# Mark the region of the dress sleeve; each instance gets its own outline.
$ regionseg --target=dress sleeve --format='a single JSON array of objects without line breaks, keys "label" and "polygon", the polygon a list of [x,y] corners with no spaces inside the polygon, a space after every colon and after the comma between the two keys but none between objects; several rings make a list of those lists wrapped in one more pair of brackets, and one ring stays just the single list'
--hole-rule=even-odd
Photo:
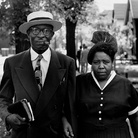
[{"label": "dress sleeve", "polygon": [[132,86],[134,85],[131,85],[131,92],[130,105],[130,109],[131,109],[128,113],[129,116],[128,116],[130,123],[131,129],[135,138],[138,138],[138,94],[137,90]]},{"label": "dress sleeve", "polygon": [[138,110],[138,92],[131,83],[130,85],[130,91],[131,95],[129,103],[130,103],[130,112],[129,110],[128,115],[132,115],[136,113]]}]

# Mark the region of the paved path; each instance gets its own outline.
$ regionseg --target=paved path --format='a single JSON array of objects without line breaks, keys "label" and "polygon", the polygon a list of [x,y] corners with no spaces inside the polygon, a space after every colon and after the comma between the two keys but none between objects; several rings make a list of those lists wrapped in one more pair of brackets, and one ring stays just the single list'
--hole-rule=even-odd
[{"label": "paved path", "polygon": [[3,73],[3,65],[5,61],[6,58],[11,56],[13,55],[5,56],[1,56],[0,54],[0,80],[1,80]]}]

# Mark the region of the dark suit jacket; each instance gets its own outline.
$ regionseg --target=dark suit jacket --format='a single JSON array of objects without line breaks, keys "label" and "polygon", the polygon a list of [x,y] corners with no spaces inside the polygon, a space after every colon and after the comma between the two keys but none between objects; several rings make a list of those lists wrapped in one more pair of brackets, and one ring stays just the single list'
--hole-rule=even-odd
[{"label": "dark suit jacket", "polygon": [[39,92],[35,78],[30,56],[29,50],[26,51],[9,58],[5,60],[4,68],[4,72],[1,83],[0,88],[1,92],[0,93],[0,114],[3,120],[9,114],[7,111],[7,105],[11,104],[14,96],[16,102],[17,101],[26,98],[30,102],[33,109],[35,121],[31,123],[31,126],[23,128],[17,131],[12,131],[13,138],[40,138],[44,136],[48,138],[54,138],[61,137],[60,135],[62,132],[62,127],[61,118],[64,113],[73,127],[74,113],[73,109],[74,105],[75,85],[75,63],[73,59],[64,55],[51,50],[51,59],[46,79],[45,80],[44,85],[41,92]]}]

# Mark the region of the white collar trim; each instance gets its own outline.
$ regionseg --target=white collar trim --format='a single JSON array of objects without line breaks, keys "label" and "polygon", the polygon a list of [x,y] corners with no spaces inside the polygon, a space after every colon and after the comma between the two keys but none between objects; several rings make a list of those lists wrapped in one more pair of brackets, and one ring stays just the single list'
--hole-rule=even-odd
[{"label": "white collar trim", "polygon": [[93,70],[91,73],[94,80],[98,86],[101,90],[105,89],[105,88],[113,79],[116,75],[116,73],[113,69],[110,74],[110,76],[106,83],[104,87],[102,89],[99,83],[94,75]]}]

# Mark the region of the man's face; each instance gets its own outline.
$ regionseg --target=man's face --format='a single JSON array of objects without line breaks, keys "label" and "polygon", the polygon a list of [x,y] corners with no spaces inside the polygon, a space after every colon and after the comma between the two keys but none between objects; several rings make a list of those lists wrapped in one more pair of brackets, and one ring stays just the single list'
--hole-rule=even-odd
[{"label": "man's face", "polygon": [[28,34],[28,36],[30,40],[31,45],[34,51],[38,53],[39,54],[41,54],[48,49],[50,42],[50,41],[52,38],[54,34],[53,29],[54,28],[50,25],[36,25],[31,27],[30,27],[27,32]]}]

